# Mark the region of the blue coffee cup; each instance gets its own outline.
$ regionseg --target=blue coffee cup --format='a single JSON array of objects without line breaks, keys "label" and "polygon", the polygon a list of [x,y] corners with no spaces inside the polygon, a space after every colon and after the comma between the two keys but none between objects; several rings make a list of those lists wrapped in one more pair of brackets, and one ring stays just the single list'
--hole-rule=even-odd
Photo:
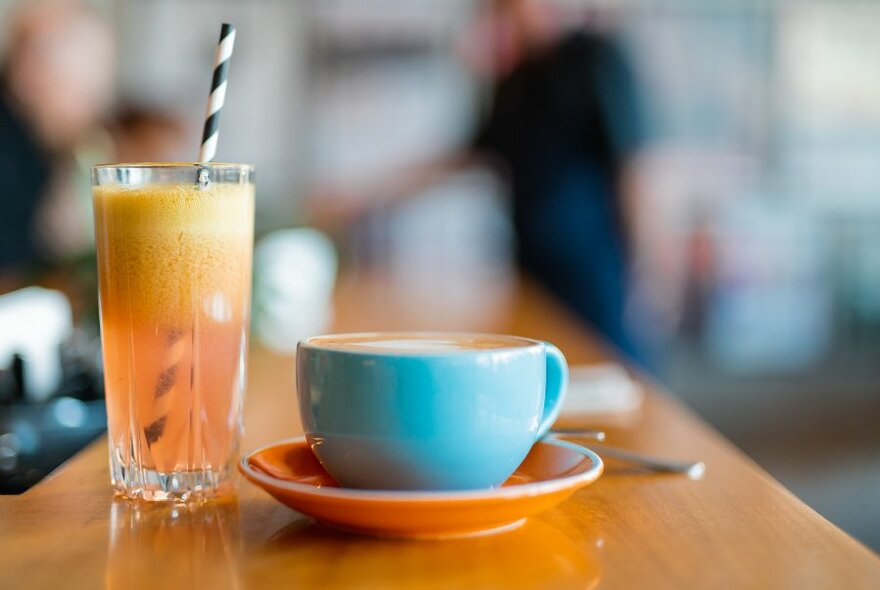
[{"label": "blue coffee cup", "polygon": [[550,428],[559,413],[568,383],[568,366],[562,353],[550,343],[512,336],[438,333],[364,333],[322,336],[302,340],[297,347],[297,388],[302,425],[313,452],[330,474],[344,487],[393,490],[466,490],[498,487],[514,472],[533,446]]}]

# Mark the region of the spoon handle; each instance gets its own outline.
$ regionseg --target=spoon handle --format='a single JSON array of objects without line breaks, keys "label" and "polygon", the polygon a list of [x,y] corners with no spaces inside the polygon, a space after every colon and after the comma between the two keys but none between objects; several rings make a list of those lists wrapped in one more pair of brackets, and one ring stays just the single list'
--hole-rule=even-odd
[{"label": "spoon handle", "polygon": [[685,474],[691,479],[697,480],[703,477],[706,467],[703,462],[692,462],[655,457],[604,445],[590,445],[593,450],[599,454],[645,467],[654,471]]},{"label": "spoon handle", "polygon": [[[690,479],[698,480],[703,477],[706,467],[703,462],[693,462],[655,457],[604,445],[589,444],[589,448],[600,454],[637,465],[658,472],[686,474]],[[605,432],[597,430],[568,428],[570,429],[555,429],[547,434],[546,438],[555,439],[559,437],[584,438],[600,442],[605,440]]]},{"label": "spoon handle", "polygon": [[555,428],[545,436],[559,436],[583,438],[600,442],[605,440],[606,436],[604,431],[589,429],[567,428]]}]

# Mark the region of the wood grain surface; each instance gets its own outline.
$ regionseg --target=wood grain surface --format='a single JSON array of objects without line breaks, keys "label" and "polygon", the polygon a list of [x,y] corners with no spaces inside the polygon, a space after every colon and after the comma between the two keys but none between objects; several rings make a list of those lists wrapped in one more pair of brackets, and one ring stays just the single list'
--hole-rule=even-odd
[{"label": "wood grain surface", "polygon": [[[332,530],[290,510],[244,481],[236,499],[194,507],[144,506],[114,500],[108,481],[106,439],[99,439],[61,467],[54,475],[21,496],[0,496],[0,588],[150,588],[382,588],[401,587],[456,588],[880,588],[880,558],[815,513],[668,394],[648,382],[645,408],[624,420],[586,421],[563,417],[562,425],[605,428],[609,444],[633,450],[706,461],[707,475],[701,482],[679,476],[650,474],[609,460],[604,477],[556,508],[505,534],[466,540],[419,542],[362,537]],[[345,277],[336,292],[334,330],[449,329],[511,333],[550,340],[560,347],[574,366],[614,358],[590,332],[527,280],[472,280],[465,289],[459,281],[411,280],[404,283],[377,275]],[[301,432],[295,402],[293,360],[255,347],[251,353],[243,448],[248,449]]]}]

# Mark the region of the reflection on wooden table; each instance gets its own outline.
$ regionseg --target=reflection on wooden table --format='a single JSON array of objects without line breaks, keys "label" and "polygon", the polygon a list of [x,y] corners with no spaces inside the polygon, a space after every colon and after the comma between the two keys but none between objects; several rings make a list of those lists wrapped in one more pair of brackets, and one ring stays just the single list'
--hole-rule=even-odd
[{"label": "reflection on wooden table", "polygon": [[240,519],[238,502],[235,498],[198,505],[180,505],[133,503],[122,500],[113,502],[110,510],[109,550],[106,572],[106,586],[108,590],[143,588],[153,580],[157,569],[161,571],[162,583],[168,588],[189,588],[208,587],[219,590],[240,587],[239,563],[241,550]]},{"label": "reflection on wooden table", "polygon": [[[497,583],[497,574],[487,567],[506,573],[506,588],[568,587],[591,588],[597,585],[601,576],[601,567],[592,553],[595,547],[577,545],[557,529],[537,519],[533,519],[517,530],[503,535],[462,539],[455,542],[431,541],[416,542],[391,539],[369,539],[359,538],[312,521],[296,521],[280,530],[253,554],[248,562],[249,573],[270,571],[289,580],[293,587],[316,587],[327,581],[361,579],[363,584],[370,587],[419,586],[458,588],[491,586]],[[327,560],[326,555],[345,555],[343,560]]]}]

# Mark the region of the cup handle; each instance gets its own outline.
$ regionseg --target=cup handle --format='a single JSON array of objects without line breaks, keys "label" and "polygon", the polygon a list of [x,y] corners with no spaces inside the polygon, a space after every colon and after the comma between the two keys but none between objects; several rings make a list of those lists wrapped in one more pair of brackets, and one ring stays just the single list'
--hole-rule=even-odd
[{"label": "cup handle", "polygon": [[546,380],[543,415],[538,428],[536,440],[542,438],[550,429],[558,417],[562,407],[569,381],[569,372],[567,362],[561,351],[551,343],[544,342],[546,362]]}]

